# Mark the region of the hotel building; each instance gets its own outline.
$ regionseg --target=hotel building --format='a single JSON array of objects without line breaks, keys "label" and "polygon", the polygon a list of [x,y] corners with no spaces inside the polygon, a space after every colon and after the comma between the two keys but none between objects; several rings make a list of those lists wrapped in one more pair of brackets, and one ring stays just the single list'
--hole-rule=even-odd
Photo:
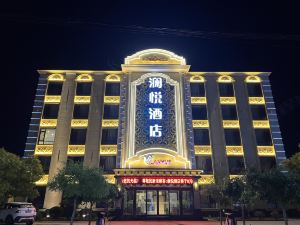
[{"label": "hotel building", "polygon": [[212,183],[218,182],[226,177],[231,178],[241,175],[245,169],[253,167],[266,171],[286,158],[269,81],[270,72],[191,72],[184,58],[166,50],[156,49],[148,49],[126,57],[120,71],[41,70],[37,71],[40,73],[26,145],[25,157],[37,157],[41,161],[46,175],[37,183],[45,209],[60,205],[62,198],[62,193],[48,190],[46,186],[48,181],[71,160],[81,162],[87,166],[102,168],[108,181],[116,184],[125,191],[122,206],[122,215],[131,217],[176,216],[180,217],[199,214],[206,209],[216,207],[206,191]]}]

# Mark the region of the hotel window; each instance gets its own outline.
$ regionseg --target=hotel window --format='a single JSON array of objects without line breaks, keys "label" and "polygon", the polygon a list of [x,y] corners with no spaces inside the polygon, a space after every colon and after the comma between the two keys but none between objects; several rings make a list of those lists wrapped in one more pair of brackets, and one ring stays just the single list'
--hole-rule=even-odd
[{"label": "hotel window", "polygon": [[76,95],[79,96],[90,96],[91,92],[91,87],[92,83],[90,82],[78,82],[77,84],[76,91]]},{"label": "hotel window", "polygon": [[191,93],[191,97],[205,97],[205,90],[204,83],[191,83],[190,85]]},{"label": "hotel window", "polygon": [[104,105],[104,110],[103,119],[118,119],[119,117],[119,105]]},{"label": "hotel window", "polygon": [[271,169],[276,167],[276,161],[274,157],[259,157],[261,169],[263,172],[268,171]]},{"label": "hotel window", "polygon": [[38,158],[41,163],[43,170],[45,174],[48,174],[50,166],[51,158],[51,156],[39,156]]},{"label": "hotel window", "polygon": [[43,115],[43,119],[57,119],[59,110],[59,104],[45,104],[44,106]]},{"label": "hotel window", "polygon": [[50,95],[61,95],[63,83],[61,82],[49,82],[48,85],[47,89],[47,93],[45,94]]},{"label": "hotel window", "polygon": [[267,120],[267,116],[265,106],[263,105],[250,105],[251,109],[252,119],[255,120]]},{"label": "hotel window", "polygon": [[80,156],[68,156],[67,160],[67,164],[68,164],[72,161],[74,163],[79,163],[79,164],[83,163],[84,159],[84,157]]},{"label": "hotel window", "polygon": [[71,132],[69,144],[72,145],[85,145],[86,137],[86,129],[71,129]]},{"label": "hotel window", "polygon": [[104,172],[113,172],[113,169],[117,168],[116,167],[116,157],[114,156],[101,156],[100,159],[100,163],[99,167],[101,167],[102,168]]},{"label": "hotel window", "polygon": [[112,145],[117,144],[118,133],[118,129],[102,129],[102,135],[101,144],[104,145]]},{"label": "hotel window", "polygon": [[106,83],[105,94],[107,96],[119,96],[120,94],[120,83]]},{"label": "hotel window", "polygon": [[200,170],[204,170],[202,171],[206,174],[212,174],[213,172],[212,165],[212,161],[210,156],[197,156],[195,157],[196,161],[196,168]]},{"label": "hotel window", "polygon": [[272,141],[271,134],[269,129],[255,129],[255,134],[258,147],[259,146],[270,146],[272,145]]},{"label": "hotel window", "polygon": [[87,104],[76,104],[78,105],[74,105],[73,116],[74,119],[87,119],[89,114],[89,105]]},{"label": "hotel window", "polygon": [[38,144],[42,145],[46,144],[44,145],[52,145],[54,144],[55,136],[56,129],[48,128],[46,129],[41,129],[40,132],[39,137]]},{"label": "hotel window", "polygon": [[195,120],[207,120],[207,112],[206,105],[192,105],[192,119]]},{"label": "hotel window", "polygon": [[251,97],[263,97],[262,89],[261,88],[261,84],[259,83],[247,83],[248,96]]},{"label": "hotel window", "polygon": [[243,157],[234,156],[230,156],[229,158],[228,156],[229,173],[232,175],[237,175],[242,174],[245,168],[244,164],[244,160]]},{"label": "hotel window", "polygon": [[209,130],[207,129],[194,129],[194,144],[197,145],[210,145],[209,132]]},{"label": "hotel window", "polygon": [[220,97],[234,97],[234,93],[233,84],[231,83],[219,83],[219,91]]},{"label": "hotel window", "polygon": [[223,120],[238,120],[237,112],[236,107],[235,105],[221,105],[221,109]]},{"label": "hotel window", "polygon": [[239,129],[224,129],[225,137],[225,141],[227,146],[240,146],[241,144],[240,132]]}]

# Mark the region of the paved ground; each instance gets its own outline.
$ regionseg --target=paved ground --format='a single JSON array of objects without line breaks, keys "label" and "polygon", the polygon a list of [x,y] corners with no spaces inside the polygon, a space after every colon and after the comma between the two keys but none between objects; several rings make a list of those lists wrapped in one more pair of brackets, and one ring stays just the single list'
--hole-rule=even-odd
[{"label": "paved ground", "polygon": [[[113,221],[109,223],[106,223],[106,225],[157,225],[155,224],[162,225],[219,225],[219,222],[209,221]],[[246,225],[284,225],[284,221],[247,221]],[[37,222],[33,224],[36,225],[67,225],[70,223],[64,222]],[[288,225],[300,225],[300,220],[290,220]],[[89,223],[87,222],[76,222],[73,224],[78,225],[86,225]],[[238,225],[242,225],[242,221],[238,221]],[[95,225],[95,222],[92,222],[92,225]]]}]

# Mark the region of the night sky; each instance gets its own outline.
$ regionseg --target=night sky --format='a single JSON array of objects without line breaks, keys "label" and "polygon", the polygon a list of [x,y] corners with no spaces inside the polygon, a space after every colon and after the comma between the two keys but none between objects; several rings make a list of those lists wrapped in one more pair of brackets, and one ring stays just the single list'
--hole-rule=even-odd
[{"label": "night sky", "polygon": [[291,4],[287,5],[287,1],[272,1],[268,4],[261,1],[257,4],[253,2],[249,3],[230,3],[226,0],[219,4],[208,0],[211,4],[198,3],[204,1],[114,1],[110,0],[87,5],[72,3],[46,4],[44,0],[33,4],[26,0],[21,4],[12,1],[11,5],[1,5],[0,9],[1,77],[1,120],[1,127],[0,146],[4,146],[8,150],[22,156],[24,149],[38,77],[37,69],[120,70],[125,57],[138,51],[150,48],[160,48],[172,51],[177,54],[186,58],[187,64],[191,65],[191,71],[268,71],[273,72],[270,77],[284,142],[288,157],[297,151],[300,141],[300,93],[299,89],[300,35],[298,6]]}]

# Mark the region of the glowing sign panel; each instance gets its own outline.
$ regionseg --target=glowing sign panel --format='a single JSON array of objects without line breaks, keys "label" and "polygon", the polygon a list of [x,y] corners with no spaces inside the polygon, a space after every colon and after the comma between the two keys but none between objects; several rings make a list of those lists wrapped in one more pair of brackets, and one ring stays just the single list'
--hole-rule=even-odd
[{"label": "glowing sign panel", "polygon": [[121,183],[124,184],[183,184],[192,185],[193,183],[193,178],[189,177],[122,177],[121,179]]}]

